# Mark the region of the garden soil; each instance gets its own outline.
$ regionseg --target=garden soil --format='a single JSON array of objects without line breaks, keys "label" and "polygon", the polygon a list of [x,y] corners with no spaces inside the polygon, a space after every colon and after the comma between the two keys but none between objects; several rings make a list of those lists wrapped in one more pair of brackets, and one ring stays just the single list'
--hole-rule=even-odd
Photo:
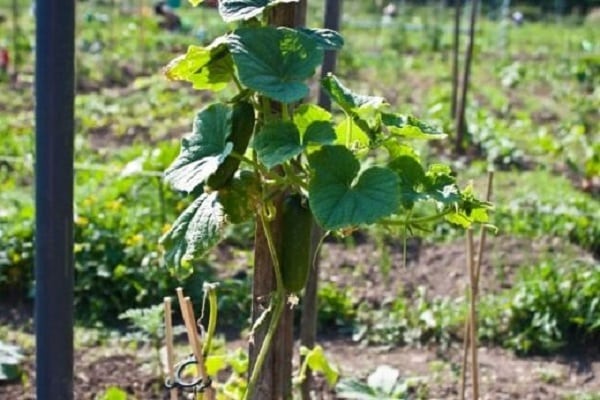
[{"label": "garden soil", "polygon": [[[424,245],[417,241],[409,243],[406,267],[404,261],[401,243],[385,243],[390,250],[385,274],[375,260],[381,260],[381,247],[368,240],[358,241],[351,247],[338,243],[325,243],[321,267],[322,280],[334,283],[353,292],[353,296],[376,307],[401,293],[409,295],[421,286],[425,288],[428,297],[462,295],[467,285],[463,240],[459,240],[446,244]],[[480,372],[482,400],[523,399],[528,400],[561,399],[568,395],[573,399],[581,398],[577,393],[600,394],[600,352],[598,348],[572,349],[566,353],[549,357],[518,357],[508,350],[481,346],[479,350]],[[462,352],[461,343],[454,343],[445,348],[435,346],[415,347],[375,347],[358,344],[346,336],[325,334],[319,341],[332,361],[340,367],[342,375],[364,378],[378,366],[385,364],[397,368],[403,377],[426,377],[430,399],[458,399]],[[139,356],[150,352],[117,347],[105,346],[99,347],[86,347],[76,351],[75,368],[75,400],[95,399],[109,387],[118,386],[139,400],[168,399],[161,378],[157,378],[156,366]],[[492,237],[488,242],[482,267],[481,290],[485,293],[496,292],[510,285],[518,266],[536,261],[536,255],[551,252],[558,254],[577,253],[579,258],[590,258],[588,254],[577,248],[554,239],[531,240],[506,237]],[[0,385],[0,400],[34,400],[35,379],[32,355],[33,349],[29,349],[29,357],[24,367],[26,379],[22,382]],[[16,309],[0,305],[0,325],[8,325],[18,330],[31,331],[31,311],[23,307]],[[337,399],[322,380],[316,379],[314,399]],[[229,343],[233,348],[247,346],[242,339]],[[470,386],[466,396],[470,399]]]}]

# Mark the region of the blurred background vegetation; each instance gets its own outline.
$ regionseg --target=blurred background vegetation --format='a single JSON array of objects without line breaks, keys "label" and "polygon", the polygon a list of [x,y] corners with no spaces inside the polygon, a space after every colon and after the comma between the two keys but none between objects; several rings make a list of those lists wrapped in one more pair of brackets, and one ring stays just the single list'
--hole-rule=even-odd
[{"label": "blurred background vegetation", "polygon": [[[341,29],[347,43],[339,56],[338,73],[354,91],[384,96],[398,112],[413,113],[445,129],[451,140],[420,146],[422,158],[447,160],[464,183],[470,180],[482,192],[487,169],[496,169],[495,208],[491,223],[498,227],[498,241],[512,236],[523,241],[556,240],[558,244],[515,266],[515,270],[505,274],[502,254],[496,254],[494,278],[505,283],[483,297],[481,339],[522,352],[551,352],[573,343],[590,343],[600,338],[600,264],[600,136],[600,1],[484,1],[478,28],[467,122],[469,150],[464,156],[452,152],[453,123],[450,114],[452,30],[452,1],[396,1],[397,16],[382,19],[383,1],[345,1]],[[220,330],[236,336],[247,326],[250,296],[252,225],[231,227],[226,242],[196,266],[194,275],[180,282],[165,268],[157,239],[189,201],[164,187],[160,175],[177,153],[179,138],[190,129],[192,114],[210,100],[209,96],[165,79],[160,69],[192,43],[205,44],[229,29],[210,7],[193,8],[184,2],[175,11],[183,21],[180,31],[161,30],[151,2],[94,0],[77,2],[76,199],[75,211],[76,309],[79,324],[112,327],[122,324],[117,315],[131,308],[150,307],[182,284],[190,296],[201,299],[202,281],[223,281],[220,298]],[[0,47],[9,54],[9,64],[0,77],[0,297],[4,305],[31,304],[33,291],[33,160],[33,62],[35,22],[29,1],[0,0]],[[319,326],[323,334],[352,335],[356,341],[393,344],[446,343],[459,337],[465,314],[465,295],[446,297],[425,288],[410,292],[405,287],[385,294],[394,300],[363,301],[337,279],[338,272],[326,272],[319,294]],[[360,239],[333,240],[324,247],[341,245],[351,254],[365,241],[380,250],[374,274],[398,277],[402,266],[395,258],[404,233],[372,228]],[[459,239],[462,232],[446,224],[420,238],[430,246],[444,246]],[[309,1],[308,26],[322,25],[323,1]],[[505,4],[524,15],[523,24],[517,24],[501,11]],[[349,276],[360,270],[360,265],[351,265]],[[471,2],[465,2],[465,16]],[[314,82],[312,97],[319,86]]]}]

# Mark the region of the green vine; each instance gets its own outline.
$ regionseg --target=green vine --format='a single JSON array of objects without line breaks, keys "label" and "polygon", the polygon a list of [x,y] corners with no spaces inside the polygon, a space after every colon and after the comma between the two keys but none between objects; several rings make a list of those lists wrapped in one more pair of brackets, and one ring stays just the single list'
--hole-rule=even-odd
[{"label": "green vine", "polygon": [[[412,116],[394,112],[384,98],[355,93],[332,74],[324,78],[320,84],[345,117],[340,120],[315,104],[299,104],[309,93],[308,82],[322,62],[325,50],[340,50],[345,42],[337,32],[322,29],[275,27],[268,24],[268,9],[288,0],[220,0],[219,11],[225,22],[238,24],[237,28],[203,47],[193,45],[183,54],[171,61],[165,70],[168,79],[186,81],[197,89],[218,92],[233,84],[238,94],[228,101],[207,105],[195,115],[192,133],[182,140],[180,154],[165,172],[165,180],[176,190],[187,193],[194,199],[162,237],[166,262],[179,276],[189,273],[192,261],[206,253],[222,239],[225,225],[245,222],[258,215],[267,242],[277,284],[276,292],[271,294],[270,305],[255,321],[253,332],[270,315],[268,330],[259,351],[244,398],[251,398],[285,305],[287,280],[305,275],[286,272],[282,278],[282,266],[269,224],[276,212],[273,200],[289,193],[296,195],[297,215],[303,217],[305,210],[325,232],[343,235],[370,224],[404,227],[405,239],[413,228],[424,229],[429,225],[448,222],[468,228],[475,223],[487,223],[487,211],[490,205],[477,199],[470,188],[459,188],[452,170],[443,164],[425,165],[411,144],[413,140],[443,139],[445,134]],[[293,250],[306,255],[303,240],[284,242],[282,251],[284,260],[293,260]],[[412,217],[415,204],[434,203],[437,212],[416,218]],[[295,281],[289,293],[295,293],[302,282]]]}]

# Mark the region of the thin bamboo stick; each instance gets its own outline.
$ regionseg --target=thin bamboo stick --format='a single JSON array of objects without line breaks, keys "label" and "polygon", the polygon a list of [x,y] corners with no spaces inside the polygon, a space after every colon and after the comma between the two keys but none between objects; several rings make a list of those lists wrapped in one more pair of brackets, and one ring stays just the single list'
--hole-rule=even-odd
[{"label": "thin bamboo stick", "polygon": [[[180,303],[188,337],[193,352],[196,359],[196,362],[199,374],[203,382],[208,382],[210,378],[205,367],[204,357],[202,353],[202,344],[196,328],[196,320],[193,309],[193,305],[189,297],[184,297],[182,288],[177,288],[177,294],[180,299]],[[201,399],[208,400],[214,400],[216,396],[214,388],[210,387],[205,388]]]},{"label": "thin bamboo stick", "polygon": [[194,326],[195,323],[189,311],[188,301],[189,299],[184,296],[182,287],[178,287],[176,290],[183,320],[185,325],[189,343],[195,357],[198,365],[196,379],[199,374],[204,382],[205,376],[202,372],[205,372],[203,360],[201,352],[201,348],[198,343],[197,331]]},{"label": "thin bamboo stick", "polygon": [[[164,307],[165,329],[165,337],[167,357],[167,368],[169,380],[173,383],[175,378],[174,365],[173,333],[172,326],[172,319],[171,314],[172,310],[170,297],[164,297]],[[178,400],[178,391],[176,387],[172,387],[170,390],[170,400]]]},{"label": "thin bamboo stick", "polygon": [[470,331],[471,367],[471,376],[473,389],[473,399],[478,400],[479,398],[478,354],[477,325],[477,312],[476,308],[477,304],[477,299],[476,292],[478,284],[475,280],[476,276],[474,254],[473,231],[469,228],[467,231],[467,262],[471,281],[470,310],[470,316],[469,321]]},{"label": "thin bamboo stick", "polygon": [[470,319],[468,316],[465,320],[463,339],[463,350],[461,368],[461,373],[460,400],[465,400],[466,384],[466,375],[468,356],[468,351],[470,343],[469,339],[470,337]]},{"label": "thin bamboo stick", "polygon": [[[475,319],[475,326],[472,326],[471,321],[473,318],[471,313],[465,320],[461,374],[460,399],[465,400],[466,384],[466,374],[469,349],[473,342],[471,338],[476,337],[477,329]],[[471,284],[471,304],[476,306],[478,298],[480,274],[484,251],[487,231],[485,226],[481,226],[480,233],[479,244],[476,262],[474,272],[474,277],[470,276]],[[493,171],[489,171],[486,192],[486,201],[491,201],[493,190]],[[473,249],[469,249],[467,242],[467,251],[469,259],[467,260],[468,266],[473,260]],[[474,376],[474,379],[477,379],[477,393],[478,391],[478,376]],[[473,364],[476,364],[477,354],[475,355]],[[471,270],[469,266],[469,275]],[[474,343],[476,344],[476,339]]]}]

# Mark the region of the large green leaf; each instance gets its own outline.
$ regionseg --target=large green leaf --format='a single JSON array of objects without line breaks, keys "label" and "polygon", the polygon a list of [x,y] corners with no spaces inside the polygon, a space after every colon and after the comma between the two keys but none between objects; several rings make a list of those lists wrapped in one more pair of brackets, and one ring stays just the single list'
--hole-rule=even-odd
[{"label": "large green leaf", "polygon": [[357,225],[373,223],[397,210],[400,200],[399,179],[397,174],[388,168],[372,167],[359,174],[360,164],[351,151],[342,146],[325,146],[309,156],[309,163],[314,172],[309,185],[309,199],[311,208],[318,222],[324,229],[333,230]]},{"label": "large green leaf", "polygon": [[219,0],[219,13],[225,22],[232,22],[242,20],[247,20],[261,15],[266,8],[277,4],[284,3],[298,2],[300,0]]},{"label": "large green leaf", "polygon": [[232,81],[233,75],[233,61],[226,43],[225,37],[220,37],[207,47],[194,46],[194,45],[188,47],[187,53],[176,58],[169,63],[165,69],[165,73],[168,78],[174,80],[183,80],[191,83],[195,89],[202,90],[220,91],[226,87],[228,83]]},{"label": "large green leaf", "polygon": [[303,149],[298,129],[294,123],[287,121],[276,121],[265,125],[261,131],[257,135],[254,141],[254,147],[257,153],[258,158],[267,168],[271,168],[289,160],[301,153]]},{"label": "large green leaf", "polygon": [[272,99],[285,103],[291,103],[299,100],[306,96],[309,90],[305,80],[313,75],[317,67],[321,64],[323,57],[323,51],[312,38],[296,30],[288,28],[260,27],[262,28],[242,28],[235,31],[228,38],[229,47],[239,74],[240,81],[246,86]]},{"label": "large green leaf", "polygon": [[231,132],[232,118],[232,107],[222,104],[211,104],[198,113],[194,121],[192,134],[182,140],[180,153],[171,165],[165,172],[165,180],[177,190],[190,193],[207,180],[209,176],[215,172],[219,166],[231,152],[232,144],[226,141]]},{"label": "large green leaf", "polygon": [[189,266],[190,261],[200,256],[217,244],[221,238],[224,225],[226,220],[223,208],[218,198],[218,191],[200,195],[176,220],[170,230],[161,237],[160,242],[166,249],[165,258],[168,266],[178,271]]},{"label": "large green leaf", "polygon": [[427,124],[412,116],[408,115],[400,115],[398,114],[382,113],[382,122],[389,130],[391,134],[411,139],[442,139],[448,136],[437,128]]}]

